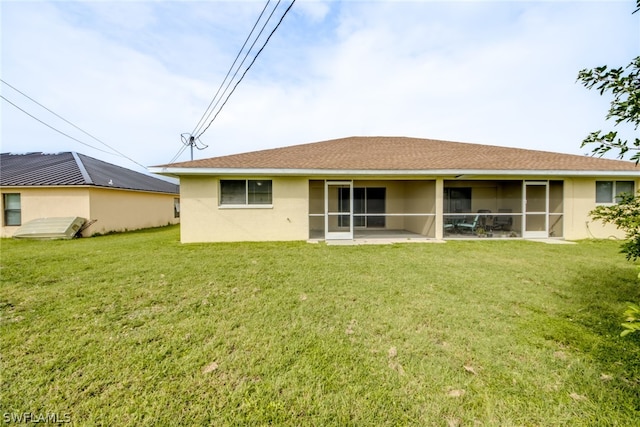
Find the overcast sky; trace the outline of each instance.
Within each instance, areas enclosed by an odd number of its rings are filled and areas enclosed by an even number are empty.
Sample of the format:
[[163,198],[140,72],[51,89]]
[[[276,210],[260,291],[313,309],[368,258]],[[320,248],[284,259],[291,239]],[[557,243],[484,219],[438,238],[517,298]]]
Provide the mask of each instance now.
[[[312,1],[298,0],[213,124],[200,138],[209,148],[193,153],[196,159],[350,136],[409,136],[582,154],[589,152],[579,144],[589,132],[614,125],[604,120],[610,100],[576,83],[578,70],[602,65],[625,66],[640,52],[640,13],[632,14],[636,1]],[[265,1],[1,1],[1,79],[145,167],[169,162],[182,147],[180,135],[194,130],[265,4]],[[1,99],[1,152],[75,151],[136,170],[143,168],[121,156],[98,151],[51,130]],[[112,153],[110,149],[52,115],[3,83],[0,93],[13,103],[57,129],[85,143]],[[284,0],[274,15],[280,16],[290,1]],[[189,160],[189,150],[185,150],[176,161]]]

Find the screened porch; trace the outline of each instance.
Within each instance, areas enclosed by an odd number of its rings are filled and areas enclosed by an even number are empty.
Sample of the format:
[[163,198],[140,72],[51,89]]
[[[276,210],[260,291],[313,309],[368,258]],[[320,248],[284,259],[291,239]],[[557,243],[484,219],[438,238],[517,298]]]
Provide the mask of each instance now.
[[[452,239],[520,237],[531,238],[563,237],[563,182],[551,180],[432,180],[309,180],[309,239],[322,239],[383,238],[394,235],[410,238]],[[442,200],[436,200],[436,194],[442,194]]]
[[443,237],[448,238],[491,237],[495,238],[508,237],[545,238],[550,237],[563,237],[563,181],[494,180],[478,181],[444,180],[443,201]]
[[309,239],[318,239],[386,238],[390,236],[404,236],[408,238],[435,238],[436,233],[435,220],[435,180],[367,180],[339,181],[311,180],[309,184]]

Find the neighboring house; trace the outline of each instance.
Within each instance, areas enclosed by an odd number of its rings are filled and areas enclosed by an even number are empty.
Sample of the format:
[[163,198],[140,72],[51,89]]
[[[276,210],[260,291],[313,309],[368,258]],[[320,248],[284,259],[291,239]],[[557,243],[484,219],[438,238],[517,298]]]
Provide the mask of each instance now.
[[175,184],[73,152],[64,152],[55,154],[32,153],[24,154],[0,153],[0,190],[2,194],[2,220],[1,237],[10,237],[21,225],[38,218],[64,217],[82,217],[88,222],[95,221],[82,232],[84,236],[115,231],[131,230],[179,223],[179,187]]
[[590,220],[589,212],[599,204],[615,203],[617,195],[623,192],[636,192],[640,183],[640,168],[631,162],[513,148],[402,137],[350,137],[340,139],[152,167],[152,172],[180,178],[182,211],[181,226],[181,242],[247,241],[372,238],[390,236],[436,239],[477,236],[489,232],[492,237],[556,238],[577,239],[595,237],[624,236],[614,228]]

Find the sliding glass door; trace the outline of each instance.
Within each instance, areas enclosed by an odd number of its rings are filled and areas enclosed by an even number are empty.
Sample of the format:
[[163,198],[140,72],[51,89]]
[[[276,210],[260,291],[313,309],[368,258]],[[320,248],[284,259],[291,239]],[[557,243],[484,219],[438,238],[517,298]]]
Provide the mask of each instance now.
[[[357,187],[353,189],[353,222],[355,228],[385,228],[386,196],[386,188],[382,187]],[[343,191],[341,197],[343,203],[348,203],[348,191]]]

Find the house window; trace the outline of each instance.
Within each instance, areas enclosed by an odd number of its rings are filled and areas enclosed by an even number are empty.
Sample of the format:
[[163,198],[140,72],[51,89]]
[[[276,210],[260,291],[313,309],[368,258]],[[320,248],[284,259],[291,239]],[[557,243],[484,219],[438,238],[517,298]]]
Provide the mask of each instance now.
[[3,195],[4,219],[4,226],[17,226],[21,225],[21,198],[19,193],[8,193]]
[[272,180],[220,180],[220,205],[272,205]]
[[472,189],[466,187],[462,188],[452,187],[444,189],[444,212],[447,213],[462,213],[460,212],[468,213],[472,211],[471,205]]
[[596,203],[616,203],[620,201],[620,196],[625,193],[634,194],[634,181],[596,181]]
[[179,218],[180,216],[180,199],[178,198],[174,198],[174,218]]

